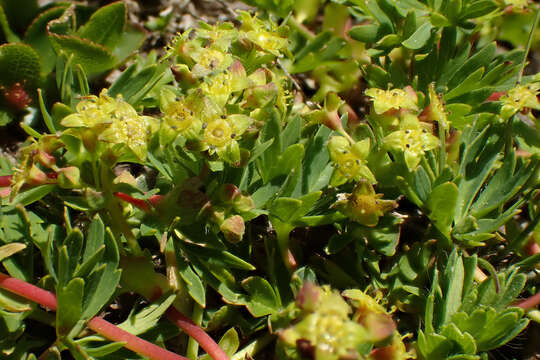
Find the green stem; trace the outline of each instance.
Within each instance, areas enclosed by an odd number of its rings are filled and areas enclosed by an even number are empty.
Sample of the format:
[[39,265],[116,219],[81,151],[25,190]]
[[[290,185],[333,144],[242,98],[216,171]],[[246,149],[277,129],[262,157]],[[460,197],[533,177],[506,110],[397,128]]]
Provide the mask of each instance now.
[[275,336],[269,333],[267,333],[260,337],[246,346],[241,350],[236,353],[230,360],[243,360],[247,358],[252,358],[260,351],[274,340]]
[[526,66],[528,54],[530,50],[534,36],[535,31],[537,27],[539,19],[540,19],[540,10],[538,9],[537,8],[534,20],[528,38],[526,46],[523,60],[518,78],[518,79],[517,83],[520,84],[522,80],[524,70]]
[[[187,357],[192,360],[196,360],[198,358],[199,344],[193,337],[189,337],[186,354]],[[203,316],[204,311],[202,307],[194,301],[193,305],[192,320],[196,325],[200,326]]]
[[303,25],[299,23],[292,17],[292,16],[288,18],[287,24],[293,29],[297,31],[304,37],[309,40],[310,40],[314,39],[316,35]]
[[143,252],[138,243],[130,227],[122,213],[122,208],[120,203],[112,195],[109,199],[109,203],[107,209],[110,215],[115,232],[122,234],[125,238],[128,246],[133,256],[143,256]]
[[441,174],[445,167],[447,154],[446,153],[446,129],[444,129],[440,123],[438,129],[440,142],[439,159],[439,175]]

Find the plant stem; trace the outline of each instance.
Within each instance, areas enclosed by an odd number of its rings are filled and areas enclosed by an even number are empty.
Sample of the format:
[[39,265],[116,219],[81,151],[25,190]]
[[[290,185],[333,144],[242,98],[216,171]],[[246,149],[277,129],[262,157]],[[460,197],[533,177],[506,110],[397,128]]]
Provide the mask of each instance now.
[[[189,359],[193,360],[197,360],[199,347],[199,343],[191,336],[188,341],[186,355]],[[193,307],[192,319],[195,324],[199,326],[202,320],[203,314],[204,312],[202,307],[198,303],[194,302]]]
[[446,153],[446,129],[442,127],[440,123],[438,129],[440,142],[439,155],[439,164],[438,175],[441,175],[445,167],[447,154]]
[[305,37],[306,39],[310,40],[314,39],[316,35],[303,25],[299,23],[292,17],[292,16],[288,18],[287,24],[292,28],[297,31]]
[[519,74],[518,78],[517,83],[520,84],[522,80],[524,70],[526,66],[527,61],[527,57],[529,53],[532,43],[534,35],[540,16],[540,9],[536,9],[536,12],[534,20],[532,24],[531,30],[529,34],[528,40],[526,46],[523,60]]
[[529,309],[538,306],[540,303],[540,292],[539,292],[534,295],[514,305],[515,306],[525,309]]
[[[88,322],[88,327],[97,333],[110,340],[118,342],[125,342],[125,347],[139,354],[147,357],[153,360],[186,360],[188,359],[158,346],[127,332],[99,317],[95,317]],[[52,310],[57,310],[57,302],[54,294],[38,287],[18,279],[10,277],[0,272],[0,287]]]
[[166,315],[168,319],[180,328],[188,335],[196,340],[212,359],[217,360],[229,360],[228,356],[210,336],[190,319],[173,307],[172,307],[167,310]]
[[0,187],[6,187],[11,185],[11,183],[12,175],[6,175],[4,176],[0,176]]
[[130,227],[122,213],[121,203],[116,198],[110,197],[110,202],[106,209],[108,210],[114,225],[119,231],[126,239],[129,248],[133,256],[142,256],[143,253]]
[[127,332],[99,317],[95,317],[88,322],[88,327],[94,331],[110,340],[117,342],[124,342],[126,343],[125,347],[137,353],[148,357],[152,359],[161,360],[188,360],[184,357],[157,346],[147,341]]

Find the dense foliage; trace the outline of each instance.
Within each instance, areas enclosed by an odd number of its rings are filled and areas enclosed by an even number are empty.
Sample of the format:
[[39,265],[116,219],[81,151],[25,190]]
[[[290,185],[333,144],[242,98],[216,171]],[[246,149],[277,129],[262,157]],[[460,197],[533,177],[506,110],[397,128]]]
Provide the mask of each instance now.
[[228,8],[232,22],[204,23],[176,34],[167,48],[136,52],[150,31],[166,31],[170,13],[146,23],[147,29],[128,21],[126,4],[120,0],[101,7],[53,0],[41,8],[36,0],[0,1],[0,80],[3,98],[0,104],[0,122],[7,130],[22,129],[26,135],[14,157],[5,151],[0,159],[0,357],[8,359],[108,359],[148,357],[154,359],[236,359],[258,356],[288,359],[489,359],[496,352],[522,359],[526,353],[505,354],[503,346],[539,321],[540,218],[539,199],[540,135],[538,127],[540,76],[528,62],[538,45],[539,6],[525,0],[258,0],[246,1],[254,12]]

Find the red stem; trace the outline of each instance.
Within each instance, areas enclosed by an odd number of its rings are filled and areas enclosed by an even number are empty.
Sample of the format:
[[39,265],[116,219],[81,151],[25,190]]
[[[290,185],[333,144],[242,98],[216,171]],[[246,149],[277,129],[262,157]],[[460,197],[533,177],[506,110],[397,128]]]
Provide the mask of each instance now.
[[228,356],[210,336],[190,319],[173,307],[172,307],[167,310],[166,315],[168,319],[180,328],[188,335],[197,341],[213,360],[229,360]]
[[[88,327],[106,338],[113,341],[125,342],[125,347],[137,353],[154,360],[186,360],[188,359],[149,342],[127,332],[99,317],[95,317],[88,322]],[[10,277],[0,272],[0,287],[50,309],[57,310],[57,302],[54,294],[40,288],[18,279]]]
[[125,193],[121,192],[114,192],[114,196],[126,202],[127,202],[144,211],[149,212],[150,208],[149,203],[153,206],[157,204],[163,199],[163,195],[153,195],[146,201],[142,199],[138,199],[131,196]]
[[6,187],[11,185],[11,183],[12,175],[6,175],[4,176],[0,176],[0,187]]
[[515,306],[525,309],[530,309],[535,307],[540,304],[540,292],[539,292],[534,295],[514,305]]
[[188,359],[167,350],[127,332],[100,317],[94,317],[87,324],[90,329],[112,341],[119,342],[124,342],[126,343],[125,347],[137,353],[148,357],[152,359],[163,360],[188,360]]
[[532,256],[538,253],[540,253],[540,247],[536,242],[534,238],[531,238],[531,239],[528,244],[527,244],[525,249],[528,254]]

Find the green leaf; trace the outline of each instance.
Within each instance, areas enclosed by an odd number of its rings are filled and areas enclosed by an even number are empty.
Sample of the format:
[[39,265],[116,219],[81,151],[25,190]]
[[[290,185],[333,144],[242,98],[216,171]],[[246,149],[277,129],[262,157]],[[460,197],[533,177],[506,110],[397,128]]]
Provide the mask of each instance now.
[[182,244],[184,248],[196,253],[198,257],[204,258],[207,263],[217,266],[224,267],[228,267],[243,270],[249,271],[256,270],[254,266],[240,258],[225,250],[221,250],[208,248],[195,245],[193,244],[185,243]]
[[16,195],[13,201],[13,204],[20,204],[26,206],[30,204],[39,200],[51,192],[56,188],[56,185],[48,184],[50,185],[41,185],[30,189],[20,193]]
[[441,277],[444,297],[444,301],[442,309],[441,317],[439,326],[442,326],[449,322],[453,314],[457,312],[461,305],[462,299],[463,284],[465,275],[463,261],[461,256],[457,254],[457,250],[454,249],[445,265],[445,269]]
[[[238,349],[240,343],[238,334],[233,326],[223,335],[218,344],[221,349],[231,358],[232,358],[234,354]],[[210,360],[212,359],[207,353],[199,358],[199,360]]]
[[115,292],[120,281],[121,271],[118,267],[119,261],[119,252],[117,243],[112,234],[110,229],[106,229],[104,238],[105,252],[102,258],[102,264],[96,268],[90,274],[87,279],[87,283],[85,287],[85,294],[83,306],[84,310],[82,316],[86,319],[91,317],[98,313],[101,309],[109,300]]
[[[483,48],[468,59],[462,63],[462,65],[458,67],[458,69],[454,70],[448,83],[448,87],[452,89],[454,88],[464,81],[468,76],[479,68],[483,67],[487,67],[494,57],[496,52],[496,43],[493,42]],[[468,51],[463,53],[466,57]],[[459,64],[459,60],[456,64]]]
[[472,2],[461,12],[460,17],[461,21],[469,19],[477,18],[488,14],[494,11],[498,8],[495,2],[491,0],[482,0],[480,1]]
[[449,101],[455,98],[471,91],[477,89],[484,74],[485,69],[482,66],[475,71],[468,75],[460,84],[455,87],[450,91],[444,95],[444,100]]
[[127,23],[124,31],[120,39],[116,45],[113,50],[113,55],[117,57],[118,62],[124,62],[127,58],[138,50],[143,44],[147,36],[146,31],[142,27],[128,23]]
[[532,159],[526,166],[521,160],[516,162],[515,150],[512,148],[506,151],[505,157],[501,166],[483,189],[471,207],[470,213],[477,218],[487,215],[491,211],[504,204],[521,190],[523,185],[535,174],[539,163],[537,159]]
[[7,258],[21,251],[26,248],[26,244],[14,242],[12,243],[11,243],[0,246],[0,261],[2,261]]
[[0,27],[4,35],[6,40],[11,43],[15,43],[20,41],[19,37],[11,30],[6,14],[3,7],[1,5],[0,7]]
[[274,216],[278,218],[282,221],[288,223],[291,218],[296,211],[299,210],[302,205],[301,201],[297,199],[289,198],[282,197],[282,198],[275,199],[269,209],[270,216]]
[[291,145],[295,144],[300,140],[303,121],[302,116],[297,115],[289,119],[286,127],[281,134],[281,138],[282,146],[281,150],[284,150]]
[[88,40],[73,36],[59,35],[53,33],[49,33],[49,39],[53,46],[57,54],[64,52],[69,56],[73,54],[73,64],[80,64],[84,69],[86,73],[91,74],[101,73],[114,67],[117,62],[116,57],[105,47],[96,43],[94,43]]
[[242,286],[249,294],[249,300],[246,304],[248,311],[255,317],[259,317],[272,314],[279,310],[280,303],[271,285],[262,277],[255,276],[247,278],[242,281]]
[[305,156],[302,169],[302,189],[303,193],[308,193],[319,190],[328,185],[330,178],[327,178],[326,181],[319,181],[325,177],[323,177],[324,171],[328,165],[330,159],[326,144],[332,133],[330,129],[325,126],[320,126],[312,139],[308,145],[305,152]]
[[126,8],[123,1],[119,1],[102,7],[92,14],[92,15],[85,25],[78,29],[77,34],[80,38],[87,39],[93,42],[104,46],[112,51],[122,35],[125,28],[126,20]]
[[255,145],[252,149],[248,163],[249,164],[256,160],[271,146],[275,139],[271,139],[263,143],[260,142],[259,138],[257,138],[255,144]]
[[424,334],[421,330],[418,335],[418,339],[417,341],[420,352],[425,359],[446,359],[452,347],[452,343],[448,339],[441,335],[437,334]]
[[47,32],[47,24],[51,21],[61,16],[64,12],[67,6],[63,5],[59,5],[51,8],[39,14],[39,15],[28,28],[24,37],[24,42],[28,44],[38,53],[41,60],[43,73],[47,74],[53,70],[56,63],[56,56],[53,48],[48,39]]
[[281,175],[287,175],[298,168],[301,163],[304,156],[304,146],[301,144],[293,144],[286,149],[275,164],[271,171],[271,179]]
[[103,357],[107,355],[111,354],[121,349],[125,346],[125,342],[116,342],[105,344],[107,345],[91,347],[85,344],[85,341],[90,337],[85,337],[76,341],[78,342],[76,343],[83,344],[84,348],[87,354],[95,358]]
[[488,351],[503,345],[521,332],[529,323],[528,319],[520,319],[523,315],[523,310],[519,308],[510,308],[505,310],[502,314],[498,314],[492,309],[488,309],[488,321],[484,330],[477,339],[478,349],[480,351]]
[[369,24],[365,25],[361,25],[355,26],[350,29],[348,33],[350,37],[358,41],[366,43],[373,43],[378,40],[379,28],[378,24]]
[[63,335],[68,334],[71,329],[81,318],[83,294],[85,281],[80,278],[74,278],[69,281],[66,286],[58,288],[56,293],[58,305],[58,308],[56,314],[56,325],[58,334]]
[[374,248],[378,252],[386,256],[391,256],[395,255],[397,246],[399,241],[402,220],[395,217],[385,216],[380,219],[378,225],[374,228],[369,228],[362,226],[358,226],[354,228],[353,233],[356,239],[365,238],[370,246]]
[[488,126],[479,132],[471,127],[465,132],[462,141],[465,147],[463,154],[459,172],[461,177],[458,184],[458,197],[455,216],[456,225],[465,218],[474,199],[481,188],[496,162],[499,153],[504,143],[495,133],[497,130],[492,126]]
[[431,36],[431,31],[433,27],[430,22],[426,22],[419,27],[411,36],[402,42],[403,46],[409,49],[413,50],[417,50],[425,46],[428,42]]
[[144,333],[156,325],[165,312],[172,304],[176,298],[176,294],[166,294],[161,297],[142,310],[135,314],[133,313],[122,323],[117,326],[133,335],[139,335]]
[[426,206],[429,212],[429,217],[439,231],[449,239],[458,197],[458,188],[453,182],[446,182],[434,188],[427,199]]
[[440,334],[444,336],[449,340],[453,340],[460,349],[463,354],[469,354],[474,355],[477,351],[476,343],[474,337],[470,334],[466,332],[461,332],[455,324],[449,323],[448,325],[444,326]]
[[201,280],[197,274],[193,271],[191,267],[184,258],[181,251],[180,247],[175,244],[174,252],[175,254],[178,272],[187,285],[187,290],[190,295],[202,308],[206,308],[206,293],[205,288]]
[[82,261],[85,262],[97,253],[101,247],[104,243],[105,229],[103,222],[98,214],[90,224],[87,236],[85,249]]

